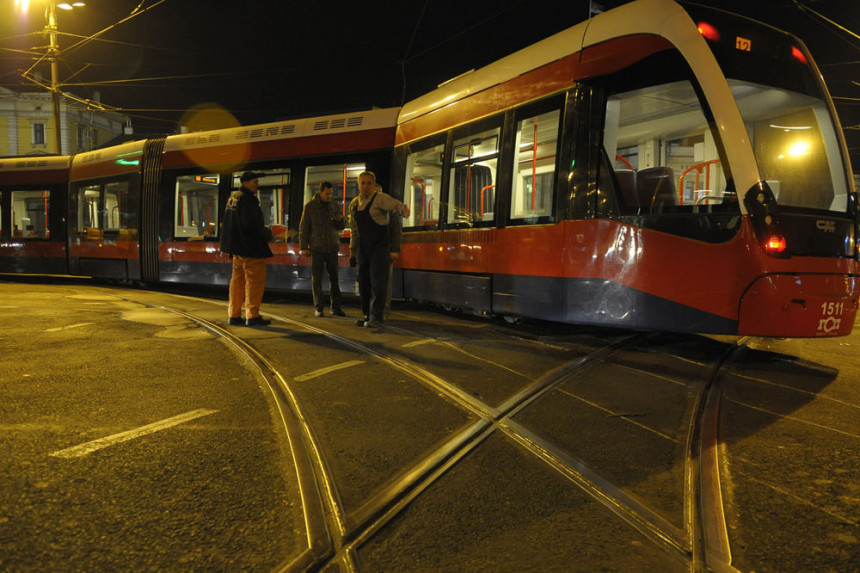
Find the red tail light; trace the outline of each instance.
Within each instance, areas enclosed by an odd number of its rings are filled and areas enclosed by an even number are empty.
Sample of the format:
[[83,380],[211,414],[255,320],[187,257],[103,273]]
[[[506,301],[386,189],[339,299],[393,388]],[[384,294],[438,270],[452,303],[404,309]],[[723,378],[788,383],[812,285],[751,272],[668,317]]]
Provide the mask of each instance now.
[[805,65],[808,65],[808,62],[805,56],[800,49],[795,46],[792,46],[792,55],[796,60]]
[[711,25],[705,22],[700,22],[697,26],[699,33],[707,39],[713,41],[719,41],[720,37],[719,31]]
[[779,254],[783,253],[786,249],[787,245],[785,239],[782,235],[777,234],[773,234],[768,237],[765,243],[765,249],[768,254]]

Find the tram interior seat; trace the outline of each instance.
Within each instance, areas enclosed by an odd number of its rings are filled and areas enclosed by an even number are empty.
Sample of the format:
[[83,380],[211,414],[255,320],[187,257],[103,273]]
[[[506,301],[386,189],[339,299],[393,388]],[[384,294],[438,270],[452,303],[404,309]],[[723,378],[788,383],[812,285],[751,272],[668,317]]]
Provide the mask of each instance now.
[[674,173],[670,167],[658,166],[638,170],[636,174],[636,187],[640,206],[644,213],[657,214],[665,212],[678,205],[678,198],[674,182]]
[[622,212],[627,213],[638,213],[639,205],[636,189],[636,172],[630,169],[617,169],[615,174],[621,194],[622,208]]

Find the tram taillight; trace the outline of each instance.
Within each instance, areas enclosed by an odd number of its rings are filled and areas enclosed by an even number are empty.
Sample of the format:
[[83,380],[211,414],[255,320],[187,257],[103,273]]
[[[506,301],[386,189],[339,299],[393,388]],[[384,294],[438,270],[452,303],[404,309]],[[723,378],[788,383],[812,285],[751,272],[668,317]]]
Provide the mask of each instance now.
[[792,58],[793,56],[796,60],[805,65],[808,65],[808,61],[802,51],[796,46],[792,46],[791,50]]
[[779,234],[773,234],[768,236],[765,242],[765,249],[767,253],[773,255],[782,254],[786,249],[787,245],[784,237]]
[[719,41],[720,37],[719,31],[711,25],[705,22],[701,22],[696,25],[699,33],[707,39],[713,41]]

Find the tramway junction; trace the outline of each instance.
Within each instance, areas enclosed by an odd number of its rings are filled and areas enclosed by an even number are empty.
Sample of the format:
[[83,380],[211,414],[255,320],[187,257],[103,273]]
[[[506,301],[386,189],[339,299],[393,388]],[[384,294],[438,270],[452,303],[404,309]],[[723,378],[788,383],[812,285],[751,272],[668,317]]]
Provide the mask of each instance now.
[[113,287],[81,281],[47,282],[18,278],[0,284],[0,455],[0,571],[124,570],[557,571],[851,571],[860,563],[860,333],[844,338],[783,340],[590,329],[456,315],[396,300],[383,331],[358,328],[357,300],[346,307],[348,317],[316,318],[307,296],[268,294],[262,309],[271,326],[254,328],[226,325],[226,293],[172,292]]

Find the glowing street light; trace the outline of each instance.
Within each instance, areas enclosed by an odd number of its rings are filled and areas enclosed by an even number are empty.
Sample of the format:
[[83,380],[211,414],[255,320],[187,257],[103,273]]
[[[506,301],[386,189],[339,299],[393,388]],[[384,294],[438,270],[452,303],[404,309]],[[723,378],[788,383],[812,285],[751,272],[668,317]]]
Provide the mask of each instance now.
[[[57,4],[56,0],[46,0],[46,25],[44,30],[48,33],[49,43],[46,55],[51,65],[51,83],[49,89],[52,95],[52,104],[55,127],[56,152],[62,155],[61,117],[60,112],[60,95],[58,62],[60,51],[57,38],[58,30],[56,8],[67,10],[85,6],[84,2],[78,1],[70,3],[66,2]],[[15,0],[15,5],[21,14],[26,14],[29,8],[30,0]]]

